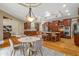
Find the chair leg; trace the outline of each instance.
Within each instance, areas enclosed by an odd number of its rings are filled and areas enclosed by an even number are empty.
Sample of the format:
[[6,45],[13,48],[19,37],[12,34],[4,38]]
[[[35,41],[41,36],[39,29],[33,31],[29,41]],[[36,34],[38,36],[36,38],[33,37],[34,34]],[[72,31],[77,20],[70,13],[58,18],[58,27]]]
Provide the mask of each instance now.
[[43,55],[41,48],[40,50],[39,48],[41,55],[42,57]]
[[25,52],[23,48],[23,54],[25,57]]
[[11,57],[14,51],[12,50],[11,55]]
[[12,50],[11,55],[12,56],[13,55],[14,57],[15,53],[15,50]]
[[35,51],[34,54],[35,57],[37,55],[37,51]]
[[36,56],[39,51],[42,57],[43,55],[42,50],[40,48],[36,51],[33,52],[35,53],[34,56]]
[[15,56],[16,49],[15,51],[14,49],[14,53],[13,56]]
[[30,55],[30,49],[29,51],[29,57]]
[[[24,48],[22,48],[21,48],[20,52],[22,52],[25,57],[25,53]],[[22,46],[24,47],[24,43],[22,43]]]
[[22,47],[20,50],[19,48],[21,55],[23,52],[22,51]]

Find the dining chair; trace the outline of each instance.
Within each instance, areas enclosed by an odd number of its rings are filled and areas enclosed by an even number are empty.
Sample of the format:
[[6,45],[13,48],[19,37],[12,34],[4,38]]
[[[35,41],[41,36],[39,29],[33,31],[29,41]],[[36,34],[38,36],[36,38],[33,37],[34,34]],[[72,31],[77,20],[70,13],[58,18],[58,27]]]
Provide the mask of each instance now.
[[43,35],[42,33],[44,41],[46,41],[48,38],[48,34],[46,34],[44,31]]
[[14,51],[14,46],[12,40],[10,38],[9,40],[11,51],[11,57],[12,55],[15,50]]
[[51,37],[51,41],[55,42],[60,41],[60,34],[56,33],[52,33]]
[[14,56],[16,52],[16,50],[20,50],[21,53],[23,51],[23,55],[24,54],[24,50],[23,50],[24,48],[21,44],[17,45],[14,45],[11,39],[9,39],[11,51],[11,57],[13,55]]
[[43,46],[43,42],[42,35],[40,35],[36,36],[40,38],[41,39],[35,42],[34,43],[33,45],[34,51],[33,51],[36,56],[39,51],[43,57],[42,49],[43,51],[42,44]]

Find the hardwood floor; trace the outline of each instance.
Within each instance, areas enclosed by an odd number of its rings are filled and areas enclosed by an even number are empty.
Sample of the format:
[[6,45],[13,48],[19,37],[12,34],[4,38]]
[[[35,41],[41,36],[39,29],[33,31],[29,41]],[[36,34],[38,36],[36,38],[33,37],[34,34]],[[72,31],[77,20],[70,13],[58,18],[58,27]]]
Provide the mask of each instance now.
[[75,46],[73,37],[72,39],[69,39],[61,38],[61,41],[57,42],[46,41],[42,42],[45,43],[43,45],[48,48],[53,49],[55,50],[63,53],[67,56],[79,56],[79,47],[77,46]]
[[5,42],[4,43],[0,45],[0,48],[4,48],[9,46],[9,40],[7,39],[3,41]]

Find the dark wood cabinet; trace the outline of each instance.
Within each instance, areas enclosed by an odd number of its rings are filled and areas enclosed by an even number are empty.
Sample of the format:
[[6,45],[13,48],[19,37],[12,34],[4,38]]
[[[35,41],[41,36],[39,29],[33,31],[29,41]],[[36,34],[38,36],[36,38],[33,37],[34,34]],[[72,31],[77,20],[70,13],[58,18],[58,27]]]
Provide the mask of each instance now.
[[66,26],[70,26],[71,22],[70,24],[70,19],[64,19],[63,21],[63,25]]
[[57,32],[58,30],[59,25],[58,27],[58,21],[54,21],[49,23],[48,24],[48,28],[50,31]]
[[74,34],[74,42],[76,46],[79,46],[79,34]]
[[26,22],[25,24],[24,22],[24,29],[30,29],[31,25],[31,23],[30,22]]

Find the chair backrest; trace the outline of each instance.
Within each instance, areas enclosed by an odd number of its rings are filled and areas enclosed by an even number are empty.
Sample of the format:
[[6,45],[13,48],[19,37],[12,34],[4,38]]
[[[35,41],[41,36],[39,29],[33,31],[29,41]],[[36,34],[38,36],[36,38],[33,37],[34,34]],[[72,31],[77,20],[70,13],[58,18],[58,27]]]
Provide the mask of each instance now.
[[40,50],[43,44],[43,42],[42,35],[37,36],[41,39],[33,43],[35,44],[33,46],[35,49],[39,49],[40,47]]
[[13,44],[15,44],[15,45],[19,43],[18,39],[19,38],[15,36],[11,36],[11,41],[12,39]]
[[38,35],[36,36],[40,38],[40,41],[42,39],[42,35]]
[[12,49],[14,49],[14,45],[11,39],[9,39],[10,47]]

